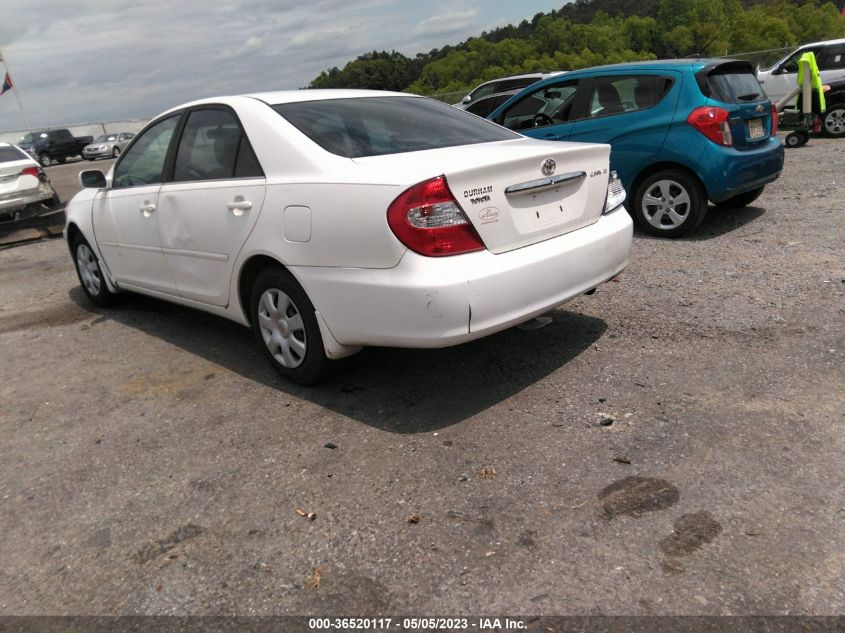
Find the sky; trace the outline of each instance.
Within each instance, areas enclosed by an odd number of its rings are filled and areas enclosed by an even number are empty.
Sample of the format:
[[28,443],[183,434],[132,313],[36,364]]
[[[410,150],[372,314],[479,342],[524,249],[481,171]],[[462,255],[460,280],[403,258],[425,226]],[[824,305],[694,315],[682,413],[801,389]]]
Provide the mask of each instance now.
[[0,61],[0,72],[9,72],[16,88],[0,96],[0,132],[26,128],[15,95],[16,91],[32,127],[150,117],[179,103],[210,96],[304,87],[323,70],[342,66],[367,50],[396,50],[410,56],[460,41],[487,30],[532,17],[535,13],[561,7],[566,0],[240,0],[236,1],[159,0],[0,0],[0,48],[5,64]]

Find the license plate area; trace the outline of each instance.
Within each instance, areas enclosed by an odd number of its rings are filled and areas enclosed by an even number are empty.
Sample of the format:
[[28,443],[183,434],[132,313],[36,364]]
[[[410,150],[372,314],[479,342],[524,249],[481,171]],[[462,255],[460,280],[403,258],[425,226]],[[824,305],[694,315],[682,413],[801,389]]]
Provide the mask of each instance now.
[[749,138],[752,140],[763,138],[765,136],[765,132],[763,123],[763,119],[759,118],[748,120],[748,128]]

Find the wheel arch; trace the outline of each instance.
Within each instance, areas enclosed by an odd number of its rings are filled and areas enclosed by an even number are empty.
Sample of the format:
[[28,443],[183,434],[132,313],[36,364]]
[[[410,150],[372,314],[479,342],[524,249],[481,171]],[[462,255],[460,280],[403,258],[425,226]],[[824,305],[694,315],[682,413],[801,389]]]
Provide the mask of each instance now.
[[66,244],[68,249],[73,257],[73,244],[74,240],[82,231],[75,222],[71,221],[67,223],[66,232]]
[[261,272],[268,268],[278,268],[290,272],[284,264],[276,258],[262,253],[258,253],[250,256],[242,265],[239,271],[237,285],[237,294],[240,307],[246,321],[250,326],[252,323],[250,305],[252,289],[256,279]]
[[678,170],[682,171],[698,183],[709,199],[709,193],[705,184],[694,170],[682,163],[671,161],[663,161],[651,164],[641,170],[634,178],[630,189],[627,193],[628,195],[627,199],[632,203],[641,184],[650,176],[660,171],[667,170]]

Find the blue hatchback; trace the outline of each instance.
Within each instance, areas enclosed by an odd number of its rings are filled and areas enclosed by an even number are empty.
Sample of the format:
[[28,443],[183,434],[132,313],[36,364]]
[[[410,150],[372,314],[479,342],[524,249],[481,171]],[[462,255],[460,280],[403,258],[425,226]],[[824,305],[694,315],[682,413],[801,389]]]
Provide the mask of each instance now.
[[538,139],[606,143],[611,144],[611,168],[618,172],[629,194],[628,208],[640,226],[652,235],[678,237],[699,226],[706,214],[709,200],[719,207],[741,207],[752,203],[783,170],[784,146],[775,134],[778,121],[772,104],[757,80],[752,65],[745,61],[697,59],[643,62],[597,67],[574,71],[533,84],[497,108],[488,118],[510,129]]

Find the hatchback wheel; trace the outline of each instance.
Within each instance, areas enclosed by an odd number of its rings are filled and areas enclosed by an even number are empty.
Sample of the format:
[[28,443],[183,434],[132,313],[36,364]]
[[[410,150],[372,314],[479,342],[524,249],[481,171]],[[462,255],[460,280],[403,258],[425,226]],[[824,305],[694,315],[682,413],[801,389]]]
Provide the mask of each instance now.
[[77,274],[84,292],[89,299],[95,304],[102,307],[106,307],[114,304],[117,296],[109,290],[103,278],[100,263],[90,246],[80,233],[73,239],[72,248]]
[[303,289],[289,273],[281,269],[268,269],[259,274],[253,288],[251,300],[251,318],[255,335],[262,346],[272,366],[285,378],[298,384],[313,384],[327,375],[337,363],[326,356],[314,308]]
[[837,138],[845,136],[845,103],[831,105],[826,111],[823,117],[822,125],[824,133],[828,136]]
[[664,170],[651,175],[641,183],[636,192],[633,207],[634,216],[639,225],[649,234],[666,237],[678,237],[696,228],[705,218],[707,207],[707,200],[702,185],[695,179],[681,170]]

